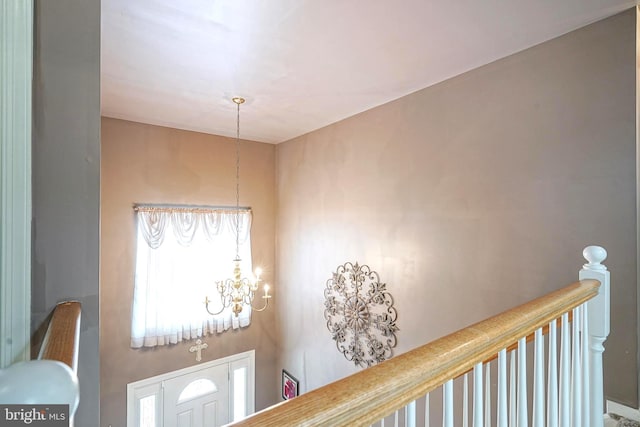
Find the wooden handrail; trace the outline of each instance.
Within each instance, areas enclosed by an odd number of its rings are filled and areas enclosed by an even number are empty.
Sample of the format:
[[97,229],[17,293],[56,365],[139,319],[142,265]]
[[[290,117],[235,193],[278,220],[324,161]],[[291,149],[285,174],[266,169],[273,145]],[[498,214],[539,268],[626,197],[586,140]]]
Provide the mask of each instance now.
[[[498,359],[498,354],[495,354],[482,362],[483,364],[487,364],[493,361]],[[506,348],[507,353],[517,349],[518,345],[518,342],[513,343]],[[526,336],[526,343],[534,342],[535,336],[534,332]],[[545,325],[542,329],[542,335],[544,336],[548,335],[549,329],[549,325]],[[570,310],[568,313],[568,322],[571,323],[573,319],[573,314]],[[558,318],[556,321],[557,328],[560,328],[562,324],[562,319]],[[457,377],[458,378],[464,375],[473,371],[473,367]]]
[[600,284],[597,280],[583,280],[463,329],[355,374],[264,410],[232,425],[237,426],[330,426],[357,425],[368,426],[419,398],[446,382],[470,370],[473,366],[490,358],[497,353],[530,334],[597,295]]
[[55,308],[40,349],[38,359],[55,360],[65,363],[75,372],[77,372],[77,363],[79,339],[80,327],[81,305],[77,300],[59,303]]

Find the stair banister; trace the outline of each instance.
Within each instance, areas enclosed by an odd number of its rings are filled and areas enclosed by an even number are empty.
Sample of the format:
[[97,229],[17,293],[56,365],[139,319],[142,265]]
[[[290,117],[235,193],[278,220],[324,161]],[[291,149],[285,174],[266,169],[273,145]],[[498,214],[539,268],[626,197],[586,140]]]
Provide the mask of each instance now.
[[449,380],[465,373],[476,364],[488,359],[512,343],[555,320],[569,309],[576,307],[587,301],[598,293],[599,282],[595,280],[582,280],[523,305],[463,329],[360,372],[267,409],[234,424],[239,426],[340,425],[368,425],[419,398]]
[[[473,423],[476,427],[484,425],[515,426],[531,426],[568,427],[601,427],[603,423],[602,362],[603,343],[609,332],[609,273],[602,264],[607,252],[601,247],[587,247],[583,253],[588,262],[579,273],[580,281],[465,328],[357,373],[262,411],[238,422],[233,426],[354,426],[385,425],[384,418],[404,412],[407,426],[415,425],[415,401],[424,402],[426,425],[429,417],[429,392],[441,386],[446,396],[453,379],[464,375],[463,420],[454,420],[451,402],[446,398],[442,414],[443,425],[468,425],[466,380],[475,366]],[[525,362],[526,344],[531,338],[535,347],[532,387],[535,393],[533,408],[528,404]],[[483,398],[482,381],[486,386],[489,375],[488,363],[497,363],[498,373],[497,418],[494,424],[489,386],[485,389]],[[545,378],[542,352],[544,339],[549,341],[548,374]],[[541,381],[547,377],[547,405],[543,395],[545,387]],[[487,373],[483,378],[483,365]],[[548,330],[549,338],[543,338]]]

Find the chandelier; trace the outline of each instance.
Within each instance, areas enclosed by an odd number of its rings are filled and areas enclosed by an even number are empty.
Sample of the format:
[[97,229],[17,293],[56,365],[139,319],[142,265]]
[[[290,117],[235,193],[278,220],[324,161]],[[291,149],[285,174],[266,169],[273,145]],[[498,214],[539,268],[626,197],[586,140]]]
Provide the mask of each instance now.
[[264,293],[262,297],[264,304],[262,308],[254,308],[253,302],[257,290],[261,281],[261,270],[257,268],[252,278],[242,277],[239,239],[240,229],[239,185],[240,149],[240,105],[244,103],[246,99],[239,97],[235,97],[231,99],[237,106],[236,159],[236,210],[235,208],[236,255],[234,261],[233,278],[229,278],[216,282],[216,287],[222,307],[218,312],[213,312],[209,309],[209,305],[212,301],[207,296],[205,299],[205,306],[208,313],[212,315],[216,315],[221,313],[230,306],[236,318],[244,307],[248,306],[257,311],[262,311],[267,308],[271,295],[269,295],[269,284],[263,286]]

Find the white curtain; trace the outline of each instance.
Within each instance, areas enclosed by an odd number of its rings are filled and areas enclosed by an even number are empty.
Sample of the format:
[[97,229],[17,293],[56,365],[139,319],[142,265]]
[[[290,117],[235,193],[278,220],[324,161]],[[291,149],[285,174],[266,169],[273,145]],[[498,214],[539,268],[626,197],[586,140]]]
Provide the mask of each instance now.
[[[222,332],[227,329],[249,326],[251,309],[245,306],[237,318],[229,308],[215,316],[209,315],[205,309],[204,300],[207,295],[213,302],[209,305],[211,312],[218,312],[222,306],[215,285],[216,281],[233,277],[233,260],[236,254],[236,214],[232,211],[205,211],[197,208],[193,211],[150,211],[138,210],[137,215],[137,246],[135,284],[132,313],[131,347],[136,348],[171,344],[209,334]],[[238,216],[240,222],[239,235],[241,265],[243,277],[252,278],[250,234],[251,214],[250,210],[242,210]]]

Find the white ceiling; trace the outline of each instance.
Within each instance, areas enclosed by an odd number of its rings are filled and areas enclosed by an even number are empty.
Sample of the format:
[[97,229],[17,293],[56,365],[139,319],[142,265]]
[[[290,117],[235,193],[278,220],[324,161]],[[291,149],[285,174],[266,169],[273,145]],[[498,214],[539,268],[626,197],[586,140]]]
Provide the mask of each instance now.
[[637,1],[623,0],[285,0],[102,0],[102,112],[104,116],[234,137],[236,127],[235,106],[229,99],[239,94],[248,100],[241,109],[241,138],[264,142],[278,143],[309,132],[555,37],[633,6]]

